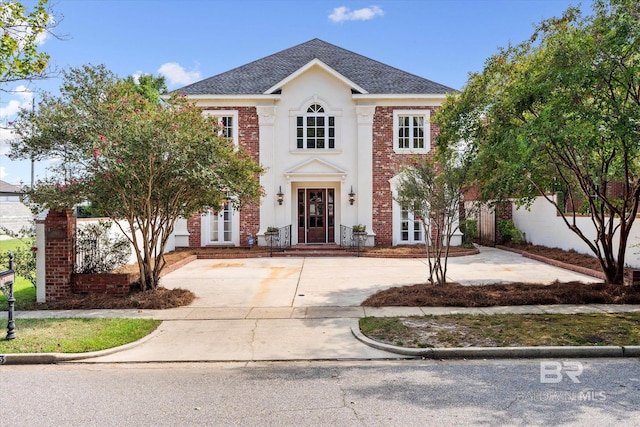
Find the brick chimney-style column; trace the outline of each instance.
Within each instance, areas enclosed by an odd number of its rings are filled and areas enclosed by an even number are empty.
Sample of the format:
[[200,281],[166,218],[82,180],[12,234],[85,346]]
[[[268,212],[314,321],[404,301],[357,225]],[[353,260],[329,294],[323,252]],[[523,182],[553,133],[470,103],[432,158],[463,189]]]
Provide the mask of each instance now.
[[45,293],[47,301],[54,301],[62,299],[71,294],[71,278],[74,268],[76,225],[76,218],[72,209],[61,211],[50,211],[45,220],[45,277],[46,289]]

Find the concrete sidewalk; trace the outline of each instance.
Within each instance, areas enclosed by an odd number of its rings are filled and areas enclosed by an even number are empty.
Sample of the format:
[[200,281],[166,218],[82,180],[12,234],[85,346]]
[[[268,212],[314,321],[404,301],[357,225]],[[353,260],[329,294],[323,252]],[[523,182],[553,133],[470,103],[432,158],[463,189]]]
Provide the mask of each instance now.
[[[152,318],[164,321],[156,332],[138,346],[128,346],[126,350],[86,359],[83,363],[210,361],[308,360],[383,359],[413,356],[398,354],[394,348],[375,348],[354,338],[352,331],[356,327],[358,319],[365,316],[398,316],[461,313],[556,313],[640,311],[640,306],[536,306],[472,308],[425,307],[421,308],[401,307],[373,308],[359,306],[365,298],[381,289],[424,282],[427,274],[426,259],[341,258],[268,258],[195,261],[163,278],[162,285],[169,288],[180,287],[192,290],[198,297],[191,306],[167,310],[87,310],[20,312],[15,318],[36,317],[117,317]],[[471,285],[500,281],[513,281],[549,283],[555,280],[591,282],[595,279],[525,258],[519,255],[491,248],[483,248],[478,255],[450,259],[449,280]]]

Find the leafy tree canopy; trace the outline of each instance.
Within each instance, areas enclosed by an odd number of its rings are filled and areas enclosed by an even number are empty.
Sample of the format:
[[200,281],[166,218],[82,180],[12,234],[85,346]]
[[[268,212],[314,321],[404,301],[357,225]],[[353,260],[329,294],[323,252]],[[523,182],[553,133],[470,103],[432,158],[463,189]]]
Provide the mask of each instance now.
[[[593,5],[594,15],[583,17],[578,9],[570,8],[559,18],[550,19],[539,24],[530,40],[501,50],[487,60],[482,72],[471,75],[462,93],[448,99],[435,119],[442,130],[437,144],[448,146],[463,140],[467,143],[468,154],[473,160],[480,190],[485,199],[513,197],[524,204],[540,194],[556,205],[566,223],[598,256],[609,282],[622,283],[625,249],[629,231],[637,213],[640,188],[640,4],[635,0],[596,0]],[[576,224],[575,216],[581,205],[590,214],[597,231],[597,238],[588,237]],[[567,214],[551,194],[561,190],[567,194]],[[613,235],[619,233],[619,243],[616,248]]]
[[138,230],[140,237],[133,233],[130,237],[137,252],[143,288],[156,286],[164,262],[161,255],[178,217],[189,217],[210,207],[218,208],[226,199],[237,206],[257,201],[263,192],[257,180],[263,169],[241,149],[224,137],[215,120],[177,94],[173,94],[164,102],[158,102],[158,96],[146,96],[150,87],[161,87],[159,79],[141,79],[142,85],[138,85],[131,79],[120,79],[102,66],[85,66],[65,72],[60,96],[45,95],[36,112],[22,111],[15,125],[20,138],[12,143],[11,156],[15,158],[52,158],[61,160],[52,168],[53,176],[29,191],[29,201],[37,208],[66,209],[84,201],[92,202],[99,214],[116,219],[125,219],[131,230]]
[[0,23],[2,34],[0,38],[0,83],[5,83],[34,78],[42,77],[49,61],[49,55],[38,50],[40,39],[54,23],[51,16],[46,7],[48,0],[40,0],[32,11],[28,12],[24,5],[17,1],[4,1],[0,3]]

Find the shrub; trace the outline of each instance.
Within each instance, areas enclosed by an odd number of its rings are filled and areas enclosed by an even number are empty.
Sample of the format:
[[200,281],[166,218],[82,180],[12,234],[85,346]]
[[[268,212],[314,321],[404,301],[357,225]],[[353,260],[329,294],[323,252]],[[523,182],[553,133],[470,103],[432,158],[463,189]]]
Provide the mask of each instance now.
[[5,270],[9,268],[9,254],[13,252],[14,258],[14,271],[16,275],[26,279],[35,287],[37,282],[36,273],[36,246],[30,247],[20,247],[13,250],[5,251],[0,252],[0,270]]
[[129,241],[123,236],[113,237],[110,234],[111,222],[100,221],[98,222],[89,224],[77,230],[77,239],[76,243],[77,257],[76,261],[77,263],[76,272],[85,274],[90,273],[96,273],[111,272],[116,268],[127,263],[131,255],[131,250]]
[[522,243],[523,239],[523,235],[521,231],[516,228],[512,220],[498,220],[498,231],[502,244],[510,241],[517,244]]
[[460,229],[463,234],[464,243],[470,243],[477,239],[478,235],[478,221],[474,219],[468,219],[460,222]]

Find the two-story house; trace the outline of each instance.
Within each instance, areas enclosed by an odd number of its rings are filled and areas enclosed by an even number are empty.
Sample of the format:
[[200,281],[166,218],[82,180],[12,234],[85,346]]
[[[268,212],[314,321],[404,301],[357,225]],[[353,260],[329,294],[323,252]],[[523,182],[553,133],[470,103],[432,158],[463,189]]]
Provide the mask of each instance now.
[[291,244],[341,243],[341,228],[364,224],[368,233],[366,244],[384,246],[424,242],[425,234],[406,208],[395,203],[393,196],[401,167],[418,157],[430,155],[437,130],[430,122],[430,115],[442,104],[445,94],[456,90],[316,39],[178,89],[223,124],[226,136],[245,149],[268,170],[261,178],[265,194],[259,205],[243,207],[238,213],[228,205],[219,211],[194,217],[181,225],[183,242],[192,247],[215,245],[246,245],[251,237],[262,243],[267,226],[289,227]]

